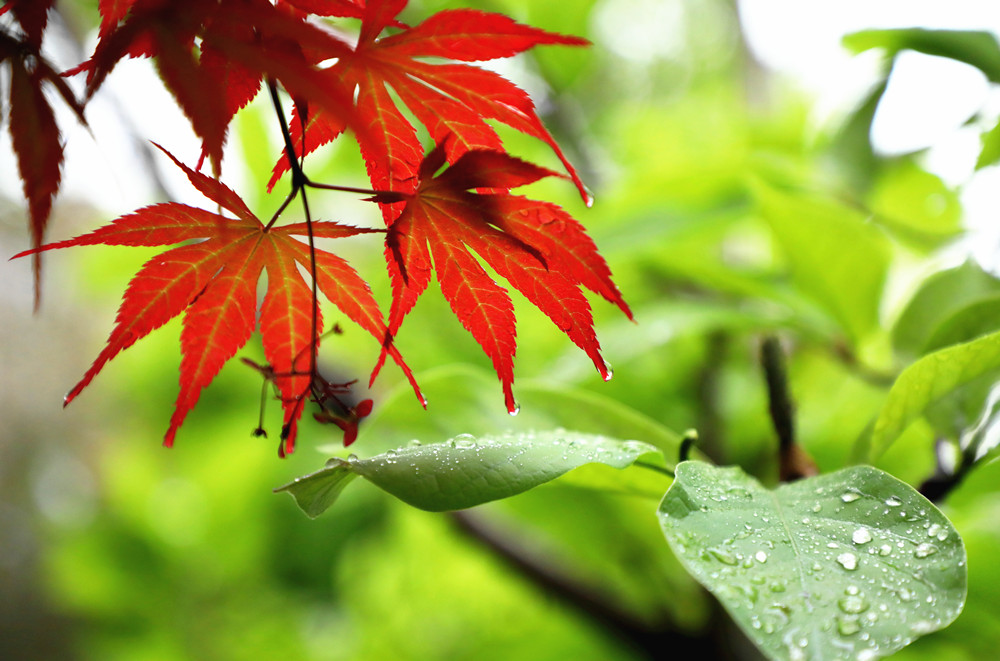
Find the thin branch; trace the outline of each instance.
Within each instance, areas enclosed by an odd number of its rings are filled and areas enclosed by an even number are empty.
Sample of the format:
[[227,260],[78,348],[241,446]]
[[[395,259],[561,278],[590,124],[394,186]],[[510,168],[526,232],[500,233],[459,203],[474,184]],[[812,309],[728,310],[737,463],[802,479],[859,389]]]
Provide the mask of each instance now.
[[815,464],[805,451],[795,442],[794,409],[789,392],[783,352],[779,340],[773,336],[766,336],[762,342],[760,358],[768,390],[769,412],[779,445],[779,477],[782,482],[792,481],[817,474],[818,470]]

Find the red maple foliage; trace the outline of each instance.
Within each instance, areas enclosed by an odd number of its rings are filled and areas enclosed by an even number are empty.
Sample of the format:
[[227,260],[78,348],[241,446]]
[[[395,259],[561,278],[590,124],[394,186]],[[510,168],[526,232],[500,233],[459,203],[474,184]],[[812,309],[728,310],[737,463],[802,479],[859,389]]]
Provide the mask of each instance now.
[[[169,202],[143,208],[86,235],[24,251],[17,256],[82,245],[175,246],[147,262],[128,285],[107,345],[65,401],[73,400],[111,358],[182,312],[180,391],[164,442],[169,445],[203,389],[246,342],[258,322],[268,365],[256,366],[277,389],[284,411],[282,454],[293,451],[298,421],[309,399],[321,407],[315,418],[341,427],[349,444],[373,405],[369,399],[352,406],[340,400],[351,384],[331,384],[319,374],[316,357],[324,328],[317,301],[319,292],[382,344],[373,379],[389,356],[401,367],[422,402],[419,389],[393,340],[434,273],[454,313],[491,359],[512,412],[515,321],[511,299],[480,263],[480,259],[547,315],[608,377],[583,289],[594,291],[632,317],[603,259],[581,225],[557,205],[513,195],[509,190],[558,173],[509,156],[488,120],[498,121],[543,141],[553,149],[581,194],[587,195],[581,180],[537,115],[528,94],[496,73],[463,63],[506,57],[543,44],[583,45],[586,41],[522,25],[503,15],[470,10],[442,11],[411,28],[398,20],[407,0],[100,0],[100,38],[91,58],[66,74],[86,73],[88,99],[124,57],[153,57],[164,82],[189,119],[217,176],[230,120],[265,87],[269,90],[285,141],[285,155],[275,167],[269,189],[290,169],[293,188],[276,215],[262,223],[231,188],[168,155],[219,212]],[[387,229],[377,231],[311,219],[307,190],[359,190],[312,182],[303,170],[305,155],[346,132],[359,142],[373,188],[364,192],[381,208]],[[365,233],[383,233],[392,297],[388,323],[362,277],[345,260],[315,246],[315,238],[340,238]],[[33,178],[31,167],[21,166],[34,224],[36,199],[49,205],[58,183],[60,156],[38,159],[46,173]],[[50,69],[12,64],[17,93],[44,105],[41,81],[66,89]],[[6,3],[24,27],[17,47],[39,48],[46,12],[24,1]],[[31,138],[49,128],[47,115],[30,127],[12,84],[11,127]],[[360,20],[359,36],[353,45],[331,30],[320,16]],[[276,225],[296,197],[302,200],[305,221]],[[427,155],[403,106],[426,128],[434,145]],[[291,96],[294,108],[290,126],[285,120],[278,85]],[[16,62],[16,51],[0,32],[0,57]],[[30,147],[15,138],[19,161],[30,162]],[[267,291],[258,309],[256,287],[266,271]]]

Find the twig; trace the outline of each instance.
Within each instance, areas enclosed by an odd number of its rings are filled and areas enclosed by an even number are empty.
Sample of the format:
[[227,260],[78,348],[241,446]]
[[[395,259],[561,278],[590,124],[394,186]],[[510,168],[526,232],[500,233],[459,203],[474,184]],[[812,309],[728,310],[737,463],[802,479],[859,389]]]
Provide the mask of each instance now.
[[794,416],[793,406],[789,392],[783,352],[779,340],[773,336],[768,336],[763,339],[760,358],[768,390],[769,412],[779,445],[779,478],[783,483],[818,474],[817,467],[810,457],[795,441]]

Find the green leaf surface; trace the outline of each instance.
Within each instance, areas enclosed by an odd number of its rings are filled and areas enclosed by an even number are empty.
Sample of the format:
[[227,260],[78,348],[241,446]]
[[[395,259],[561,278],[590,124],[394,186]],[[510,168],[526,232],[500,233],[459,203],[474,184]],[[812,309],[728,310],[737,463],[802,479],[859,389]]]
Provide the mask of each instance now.
[[962,229],[961,222],[962,208],[956,192],[948,187],[940,177],[926,171],[910,160],[903,160],[888,167],[880,174],[868,198],[868,205],[875,214],[876,221],[892,231],[899,237],[918,247],[930,248],[937,247],[958,235]]
[[[893,346],[896,351],[913,358],[942,346],[941,342],[958,334],[958,341],[970,340],[973,336],[963,334],[953,321],[953,317],[963,309],[988,297],[1000,295],[1000,280],[986,272],[976,263],[969,261],[957,267],[938,272],[926,280],[912,297],[896,321],[891,332]],[[945,326],[949,327],[947,335],[943,335]]]
[[323,469],[296,479],[292,482],[275,490],[275,492],[288,492],[303,511],[311,518],[315,518],[331,506],[346,486],[357,476],[348,463],[339,459],[331,459]]
[[558,430],[506,436],[476,438],[470,435],[461,436],[442,444],[411,446],[352,463],[353,470],[381,488],[411,505],[429,511],[457,510],[512,496],[554,479],[575,468],[592,463],[600,463],[619,469],[627,468],[643,455],[660,455],[659,450],[649,444],[637,441],[620,441],[604,437]]
[[765,654],[774,659],[874,659],[891,654],[918,637],[949,625],[961,611],[966,597],[966,553],[961,538],[946,517],[914,489],[886,473],[864,465],[788,484],[771,492],[737,468],[719,468],[695,461],[678,464],[676,478],[657,512],[667,541],[692,575],[719,598],[732,617]]
[[823,306],[832,317],[837,320],[852,340],[857,342],[878,326],[878,312],[890,254],[888,243],[879,230],[867,222],[866,216],[857,210],[832,200],[804,193],[784,191],[759,183],[753,187],[763,215],[788,259],[794,280],[799,289]]
[[1000,331],[966,343],[952,346],[927,355],[905,369],[894,383],[874,425],[871,443],[872,458],[880,456],[908,425],[924,412],[927,407],[958,388],[991,371],[1000,368]]
[[[429,511],[457,510],[512,496],[555,479],[576,468],[591,464],[601,464],[617,469],[626,468],[645,456],[645,465],[665,475],[661,451],[652,445],[638,441],[622,441],[601,436],[555,430],[477,438],[466,433],[443,443],[423,445],[418,442],[368,458],[330,459],[326,468],[276,490],[290,492],[307,515],[314,517],[330,507],[351,477],[359,475],[408,504]],[[598,476],[590,478],[596,487],[612,487]]]
[[867,30],[847,35],[843,40],[844,46],[857,53],[876,48],[886,49],[891,55],[903,50],[912,50],[930,55],[948,58],[969,64],[979,69],[994,83],[1000,82],[1000,45],[992,33],[985,31],[932,30],[918,28]]

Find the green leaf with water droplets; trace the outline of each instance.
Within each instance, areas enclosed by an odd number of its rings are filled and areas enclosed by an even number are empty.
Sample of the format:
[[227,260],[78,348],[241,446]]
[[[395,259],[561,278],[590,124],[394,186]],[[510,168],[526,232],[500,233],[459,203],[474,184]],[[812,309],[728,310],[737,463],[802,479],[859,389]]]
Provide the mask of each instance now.
[[876,659],[900,649],[916,638],[951,624],[963,607],[966,594],[966,554],[961,538],[946,517],[912,487],[877,469],[862,465],[784,485],[769,491],[737,468],[719,468],[695,461],[678,464],[675,479],[657,511],[665,536],[677,556],[695,578],[716,595],[741,628],[771,659]]
[[326,469],[300,479],[277,490],[290,492],[304,511],[311,516],[316,516],[331,505],[346,481],[345,474],[360,476],[414,507],[431,511],[457,510],[512,496],[555,479],[576,468],[589,464],[601,464],[622,470],[642,458],[645,465],[665,474],[662,452],[652,445],[638,441],[623,441],[602,436],[557,430],[544,432],[531,432],[478,438],[465,434],[439,444],[413,444],[365,459],[331,459]]

